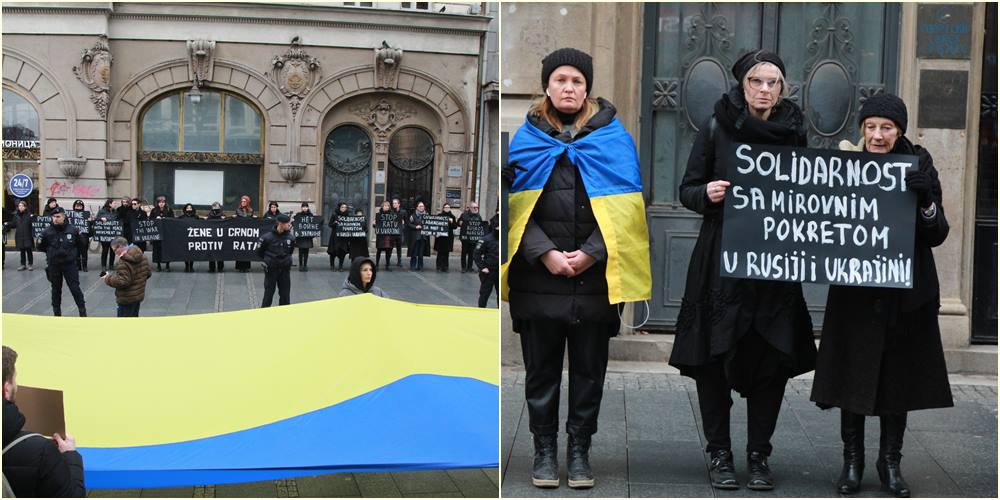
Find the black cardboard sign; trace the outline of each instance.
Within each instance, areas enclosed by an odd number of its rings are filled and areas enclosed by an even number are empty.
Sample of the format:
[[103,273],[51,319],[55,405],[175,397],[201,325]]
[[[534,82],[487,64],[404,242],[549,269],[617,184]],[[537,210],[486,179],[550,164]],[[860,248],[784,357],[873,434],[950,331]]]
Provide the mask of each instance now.
[[366,226],[365,228],[367,222],[365,216],[338,216],[337,220],[336,237],[366,237]]

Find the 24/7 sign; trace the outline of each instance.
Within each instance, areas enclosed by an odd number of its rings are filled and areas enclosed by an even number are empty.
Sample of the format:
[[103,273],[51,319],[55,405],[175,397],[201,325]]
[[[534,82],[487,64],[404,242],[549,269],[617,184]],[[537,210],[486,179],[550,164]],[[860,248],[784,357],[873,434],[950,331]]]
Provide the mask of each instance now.
[[12,176],[9,182],[8,187],[9,192],[15,197],[22,198],[29,196],[34,190],[33,182],[30,176],[19,173]]

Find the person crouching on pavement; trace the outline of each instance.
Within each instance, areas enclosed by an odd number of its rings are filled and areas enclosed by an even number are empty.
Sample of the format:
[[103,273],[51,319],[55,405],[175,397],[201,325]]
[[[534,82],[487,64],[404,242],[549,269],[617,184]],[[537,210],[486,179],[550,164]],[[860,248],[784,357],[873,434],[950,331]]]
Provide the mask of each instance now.
[[54,316],[61,316],[62,281],[65,280],[78,307],[80,317],[87,317],[84,295],[80,287],[77,263],[79,254],[86,251],[78,228],[68,225],[64,209],[57,206],[52,213],[52,223],[42,234],[39,250],[46,252],[47,260],[46,273],[51,285],[51,300]]
[[105,284],[115,289],[118,317],[138,317],[141,303],[144,298],[146,284],[151,274],[149,262],[142,250],[133,244],[129,244],[125,238],[117,237],[111,243],[111,247],[118,260],[113,272],[102,275],[102,279]]
[[275,219],[275,228],[260,237],[255,251],[257,256],[263,259],[265,270],[265,290],[261,308],[271,307],[276,287],[279,295],[279,305],[290,305],[290,271],[295,243],[290,231],[291,225],[291,218],[286,214],[281,213]]
[[476,264],[479,268],[479,276],[481,283],[478,305],[481,308],[485,308],[488,302],[489,297],[494,290],[498,290],[499,284],[499,255],[500,251],[499,230],[499,215],[497,214],[489,221],[490,231],[483,239],[479,241],[473,252]]
[[368,293],[381,297],[388,297],[386,293],[381,289],[374,285],[377,270],[375,262],[369,257],[364,256],[353,258],[349,273],[338,296],[342,297],[361,294]]

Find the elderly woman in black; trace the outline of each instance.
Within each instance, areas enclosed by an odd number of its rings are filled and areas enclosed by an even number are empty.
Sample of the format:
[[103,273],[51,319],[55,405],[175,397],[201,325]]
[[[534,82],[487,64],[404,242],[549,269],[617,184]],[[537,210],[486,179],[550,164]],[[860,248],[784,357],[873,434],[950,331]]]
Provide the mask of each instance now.
[[746,487],[756,490],[773,490],[774,483],[767,461],[787,379],[813,369],[816,355],[811,322],[799,283],[720,278],[720,247],[722,235],[723,203],[729,184],[724,166],[715,160],[724,156],[731,144],[739,142],[796,146],[806,146],[802,112],[795,103],[781,97],[788,94],[783,61],[775,54],[757,50],[741,57],[731,70],[738,83],[715,104],[713,116],[699,129],[680,188],[680,198],[685,207],[704,215],[690,263],[670,363],[695,380],[710,461],[710,483],[717,489],[739,489],[731,448],[730,427],[731,390],[747,399],[747,461],[750,474]]
[[883,488],[898,497],[910,497],[910,489],[900,473],[901,452],[908,411],[953,406],[938,322],[939,286],[932,248],[942,244],[950,231],[942,205],[942,190],[930,152],[906,139],[907,109],[902,100],[894,95],[880,94],[868,99],[861,108],[859,121],[863,137],[860,148],[869,153],[916,155],[919,159],[918,168],[906,174],[906,188],[917,196],[917,204],[912,289],[900,289],[845,286],[830,286],[811,400],[822,408],[839,407],[841,411],[841,435],[844,447],[844,466],[836,487],[841,494],[858,493],[864,468],[864,423],[866,415],[879,416],[881,434],[876,468]]

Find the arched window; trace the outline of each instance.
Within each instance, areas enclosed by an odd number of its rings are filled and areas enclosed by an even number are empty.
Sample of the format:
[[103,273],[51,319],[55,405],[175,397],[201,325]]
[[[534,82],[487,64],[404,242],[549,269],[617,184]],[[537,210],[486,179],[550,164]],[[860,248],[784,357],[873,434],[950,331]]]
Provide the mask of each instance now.
[[2,135],[4,141],[39,141],[39,119],[38,114],[33,105],[20,95],[7,89],[3,89],[2,98],[3,109],[2,118]]
[[[30,102],[17,93],[5,88],[2,93],[2,127],[4,180],[18,173],[30,174],[35,180],[34,190],[27,196],[23,198],[28,204],[29,213],[38,213],[39,190],[38,185],[38,161],[41,157],[40,150],[39,114]],[[13,207],[17,199],[8,190],[4,188],[4,207]]]
[[163,194],[173,206],[190,202],[200,209],[207,209],[215,201],[221,202],[225,211],[233,211],[241,195],[250,195],[255,209],[260,210],[263,156],[262,151],[262,115],[255,106],[233,94],[203,89],[197,99],[186,91],[165,95],[150,104],[144,111],[141,118],[139,158],[142,198],[149,200]]

